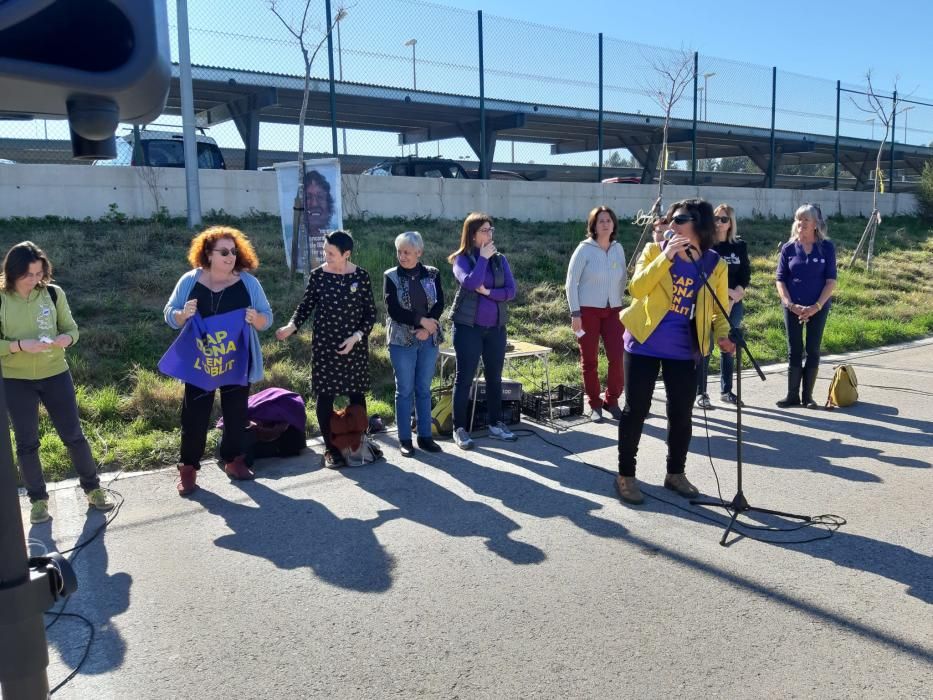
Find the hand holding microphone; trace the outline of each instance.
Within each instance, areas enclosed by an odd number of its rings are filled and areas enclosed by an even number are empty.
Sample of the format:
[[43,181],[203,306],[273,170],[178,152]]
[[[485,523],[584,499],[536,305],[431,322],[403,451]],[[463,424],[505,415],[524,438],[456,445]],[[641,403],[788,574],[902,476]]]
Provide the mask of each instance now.
[[675,255],[680,254],[683,259],[689,259],[693,261],[694,257],[691,251],[695,249],[689,238],[670,229],[664,231],[664,238],[667,243],[664,249],[664,253],[669,260],[673,261]]

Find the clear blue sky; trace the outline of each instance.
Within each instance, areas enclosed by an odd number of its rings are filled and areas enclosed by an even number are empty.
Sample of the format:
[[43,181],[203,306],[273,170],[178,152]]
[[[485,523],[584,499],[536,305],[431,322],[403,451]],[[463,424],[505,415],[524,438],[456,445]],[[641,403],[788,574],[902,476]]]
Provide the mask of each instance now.
[[496,15],[586,32],[603,32],[605,36],[674,48],[689,47],[702,53],[848,83],[862,83],[866,70],[871,68],[879,86],[889,90],[898,75],[901,90],[933,102],[933,52],[929,31],[933,23],[933,4],[927,0],[888,0],[884,2],[861,0],[784,0],[780,2],[762,2],[753,0],[644,2],[593,0],[507,0],[433,0],[436,4],[470,10],[482,9],[485,15]]

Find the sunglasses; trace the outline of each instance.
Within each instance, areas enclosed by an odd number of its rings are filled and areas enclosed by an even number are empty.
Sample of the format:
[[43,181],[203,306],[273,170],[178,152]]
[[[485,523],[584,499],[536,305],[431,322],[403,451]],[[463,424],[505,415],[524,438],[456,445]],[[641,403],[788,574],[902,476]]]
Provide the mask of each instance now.
[[691,222],[695,221],[695,217],[691,214],[680,214],[672,217],[672,222],[676,224],[681,225]]
[[216,248],[211,251],[218,254],[222,257],[227,257],[231,255],[235,257],[237,256],[237,249],[235,248],[225,249],[227,248]]
[[714,222],[715,221],[719,223],[726,224],[731,222],[731,218],[728,216],[718,216],[714,218]]

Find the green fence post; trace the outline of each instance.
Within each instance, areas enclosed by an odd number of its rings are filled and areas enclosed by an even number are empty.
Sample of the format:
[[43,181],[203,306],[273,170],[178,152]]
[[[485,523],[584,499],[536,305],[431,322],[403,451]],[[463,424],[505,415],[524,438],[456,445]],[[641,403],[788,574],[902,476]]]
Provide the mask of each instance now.
[[774,188],[776,175],[775,161],[776,157],[776,137],[775,133],[776,117],[776,95],[777,67],[772,67],[772,99],[771,120],[770,153],[768,184],[769,188]]
[[[692,146],[691,165],[692,171],[691,182],[694,187],[697,183],[697,116],[698,94],[698,52],[694,51],[694,58],[693,102],[692,135]],[[667,153],[661,155],[666,161]]]
[[837,80],[836,85],[836,113],[835,130],[834,153],[834,164],[833,189],[838,191],[839,167],[840,135],[840,109],[841,81]]

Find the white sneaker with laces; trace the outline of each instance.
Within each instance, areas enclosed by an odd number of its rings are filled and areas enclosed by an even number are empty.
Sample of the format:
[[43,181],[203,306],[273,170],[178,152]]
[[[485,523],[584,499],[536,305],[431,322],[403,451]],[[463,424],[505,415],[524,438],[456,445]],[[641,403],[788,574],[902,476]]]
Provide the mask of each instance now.
[[463,450],[469,450],[474,447],[474,443],[469,434],[464,428],[456,428],[453,435],[456,445]]
[[505,441],[516,441],[517,437],[513,434],[503,422],[499,421],[494,426],[490,426],[488,430],[490,437]]

